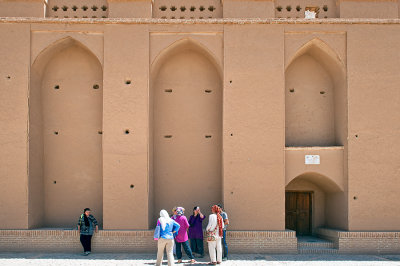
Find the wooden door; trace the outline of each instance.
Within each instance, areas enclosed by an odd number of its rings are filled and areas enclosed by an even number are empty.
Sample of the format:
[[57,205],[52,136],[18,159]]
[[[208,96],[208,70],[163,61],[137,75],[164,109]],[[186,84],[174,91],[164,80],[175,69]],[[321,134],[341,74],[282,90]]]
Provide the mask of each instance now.
[[307,235],[311,235],[312,231],[311,230],[311,217],[312,213],[311,202],[311,198],[312,192],[286,192],[285,200],[286,218],[285,217],[286,228],[292,230],[296,231],[296,234],[300,236]]

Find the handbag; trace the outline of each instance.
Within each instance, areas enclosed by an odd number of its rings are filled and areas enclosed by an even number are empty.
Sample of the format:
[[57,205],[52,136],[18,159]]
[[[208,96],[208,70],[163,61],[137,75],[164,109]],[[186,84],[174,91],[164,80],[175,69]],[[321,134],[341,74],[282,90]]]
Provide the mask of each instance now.
[[216,240],[216,238],[218,226],[217,227],[216,225],[215,230],[211,231],[207,231],[206,234],[207,238],[207,242],[217,241]]

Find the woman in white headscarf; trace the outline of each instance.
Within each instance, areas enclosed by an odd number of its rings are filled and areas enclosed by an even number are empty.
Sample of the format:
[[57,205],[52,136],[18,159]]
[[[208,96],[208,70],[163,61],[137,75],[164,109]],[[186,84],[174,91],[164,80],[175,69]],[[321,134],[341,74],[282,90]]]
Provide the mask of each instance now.
[[162,264],[164,249],[166,249],[167,256],[168,260],[168,266],[174,265],[173,247],[174,243],[174,236],[176,236],[179,230],[180,226],[177,222],[173,221],[169,216],[167,210],[160,210],[160,217],[157,222],[157,224],[154,235],[154,239],[158,241],[158,246],[157,259],[156,266],[160,266]]

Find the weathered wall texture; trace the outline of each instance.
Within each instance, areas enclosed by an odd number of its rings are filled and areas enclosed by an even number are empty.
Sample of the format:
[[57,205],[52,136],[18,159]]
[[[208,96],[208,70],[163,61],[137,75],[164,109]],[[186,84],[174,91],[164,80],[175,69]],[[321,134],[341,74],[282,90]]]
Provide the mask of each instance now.
[[[42,227],[73,228],[83,208],[90,207],[105,229],[142,230],[153,228],[161,207],[170,210],[175,204],[185,207],[189,216],[194,205],[200,205],[205,213],[209,214],[210,205],[222,202],[230,216],[232,230],[285,230],[285,191],[314,191],[313,231],[322,226],[345,230],[399,230],[400,210],[398,206],[399,172],[400,92],[399,69],[400,25],[398,20],[369,19],[307,20],[268,19],[264,20],[224,19],[209,20],[113,19],[44,19],[1,18],[0,33],[4,38],[0,45],[0,124],[2,131],[0,141],[3,152],[0,156],[0,229],[24,229]],[[247,9],[237,10],[240,1],[226,1],[221,17],[274,17],[276,1],[243,1]],[[123,9],[140,2],[144,17],[152,16],[147,1],[110,1],[107,13],[118,18],[118,9],[111,10],[113,5]],[[389,1],[378,5],[387,18],[395,17],[395,2]],[[355,17],[354,8],[347,8],[348,1],[340,1],[340,16]],[[305,165],[304,157],[311,154],[321,156],[319,165]],[[366,11],[359,16],[383,17]]]
[[[103,191],[104,229],[147,229],[149,225],[148,213],[150,209],[149,202],[148,155],[149,131],[148,127],[149,81],[149,37],[147,25],[108,25],[103,28],[104,32],[104,70],[103,145]],[[122,213],[124,218],[120,219]]]
[[29,62],[29,47],[30,43],[29,32],[29,25],[25,24],[12,24],[12,25],[0,24],[0,33],[7,41],[0,44],[1,55],[0,66],[1,71],[0,84],[0,128],[2,129],[0,140],[2,152],[0,156],[0,219],[2,228],[18,228],[22,229],[28,227],[28,205],[32,203],[30,193],[34,193],[37,191],[32,191],[28,192],[28,156],[27,152],[28,146],[28,133],[27,126],[28,104]]
[[[353,52],[348,52],[349,122],[349,145],[348,149],[349,157],[348,163],[349,175],[349,230],[399,230],[400,207],[397,203],[400,184],[399,175],[399,157],[400,143],[397,137],[399,132],[400,118],[397,114],[400,109],[400,92],[398,88],[400,84],[399,74],[400,66],[400,55],[396,52],[400,44],[399,30],[398,26],[387,26],[384,31],[381,27],[373,26],[369,27],[362,26],[348,30],[348,50]],[[375,47],[372,52],[370,47]],[[369,38],[372,34],[375,38]]]
[[[224,48],[225,52],[224,71],[224,189],[224,203],[230,214],[230,218],[236,222],[231,224],[234,229],[243,229],[251,227],[258,231],[268,227],[272,230],[284,230],[284,224],[284,124],[284,99],[283,46],[284,37],[282,25],[272,25],[266,29],[261,25],[233,25],[224,27]],[[247,208],[238,208],[245,198]],[[243,217],[254,217],[251,219],[243,219]]]
[[182,40],[159,56],[152,74],[152,99],[153,121],[152,125],[153,141],[154,206],[155,210],[165,209],[169,210],[173,206],[184,206],[190,214],[192,207],[198,205],[208,213],[211,205],[221,201],[222,181],[222,84],[219,67],[211,55],[197,44]]

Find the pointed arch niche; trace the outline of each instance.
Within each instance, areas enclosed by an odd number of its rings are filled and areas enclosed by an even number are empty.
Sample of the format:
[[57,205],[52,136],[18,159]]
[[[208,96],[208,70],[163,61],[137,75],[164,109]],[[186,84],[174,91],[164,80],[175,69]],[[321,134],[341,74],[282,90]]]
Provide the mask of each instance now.
[[[308,231],[303,228],[309,226],[309,235],[315,235],[319,227],[339,228],[345,230],[347,222],[347,205],[345,193],[341,187],[330,178],[319,173],[315,172],[306,172],[299,175],[286,184],[286,198],[285,202],[286,208],[286,228],[297,231],[301,236],[301,231]],[[302,194],[310,193],[311,198],[306,200]],[[298,196],[303,196],[296,199],[295,194],[301,194]]]
[[150,114],[150,189],[150,205],[155,209],[151,211],[155,217],[161,209],[171,210],[173,206],[181,206],[186,208],[188,215],[194,206],[200,206],[205,213],[209,213],[210,205],[221,201],[222,196],[222,84],[220,68],[209,51],[200,44],[189,39],[183,39],[168,47],[158,55],[151,67]]
[[299,147],[304,146],[327,146],[344,145],[346,138],[347,97],[346,92],[346,73],[344,64],[334,51],[325,43],[319,39],[313,39],[302,47],[295,55],[289,63],[285,72],[285,108],[286,146],[290,147],[295,146]]
[[72,38],[68,37],[53,44],[40,53],[31,68],[31,74],[29,102],[29,199],[30,227],[55,227],[70,228],[75,227],[77,218],[85,207],[90,207],[100,223],[102,223],[102,115],[103,75],[102,66],[96,56],[80,43]]

